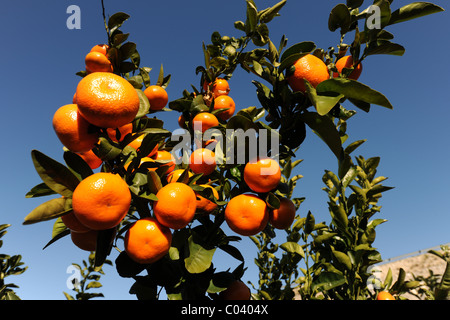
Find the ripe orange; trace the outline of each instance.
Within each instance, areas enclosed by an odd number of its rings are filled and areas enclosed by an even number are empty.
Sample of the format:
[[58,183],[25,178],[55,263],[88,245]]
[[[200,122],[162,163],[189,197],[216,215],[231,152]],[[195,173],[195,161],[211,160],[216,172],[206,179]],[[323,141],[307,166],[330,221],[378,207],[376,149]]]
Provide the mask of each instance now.
[[72,231],[70,233],[72,242],[79,248],[86,251],[94,251],[96,250],[97,240],[98,231],[96,230],[89,230],[91,231],[81,233]]
[[185,121],[185,116],[184,118],[183,114],[181,114],[178,119],[178,123],[181,129],[182,128],[186,128]]
[[113,72],[113,67],[109,59],[103,54],[99,52],[95,51],[91,51],[86,55],[85,60],[85,64],[86,70],[88,74],[98,72]]
[[128,256],[137,263],[144,264],[149,264],[155,262],[160,259],[166,254],[167,254],[170,248],[172,239],[172,234],[169,228],[165,227],[153,218],[148,217],[137,220],[126,232],[124,243],[125,250]]
[[263,193],[268,192],[276,188],[280,181],[281,177],[281,170],[279,165],[276,160],[269,158],[262,158],[254,163],[250,162],[245,165],[244,170],[244,180],[249,187],[254,191],[259,193]]
[[[218,207],[217,204],[210,200],[198,194],[197,195],[197,212],[202,213],[210,213],[216,209]],[[217,200],[219,199],[219,195],[216,189],[209,185],[203,184],[199,186],[212,189],[213,195]]]
[[189,168],[196,174],[203,173],[203,175],[208,175],[214,172],[216,167],[216,163],[215,156],[214,152],[209,149],[205,148],[199,148],[192,152],[189,162]]
[[231,230],[243,236],[248,236],[255,235],[263,230],[268,223],[269,215],[268,207],[264,201],[255,195],[251,194],[241,194],[234,197],[229,201],[225,210],[225,219]]
[[[178,181],[178,180],[185,170],[186,169],[178,169],[173,171],[167,175],[167,179],[168,183],[173,183]],[[188,174],[189,178],[193,176],[193,173],[189,171],[188,170]]]
[[[141,159],[138,167],[144,163],[148,162],[155,163],[155,160],[152,158],[148,157],[145,157],[141,158]],[[149,167],[148,170],[151,171],[157,171],[155,170],[159,168],[156,166],[152,167]],[[127,170],[131,162],[131,160],[124,165],[124,169]]]
[[200,113],[199,113],[193,118],[192,123],[194,129],[197,129],[197,125],[199,127],[200,131],[204,133],[207,130],[213,127],[219,126],[219,122],[216,116],[208,112],[202,112]]
[[213,86],[213,91],[214,97],[217,97],[223,95],[228,95],[230,91],[230,88],[228,83],[227,80],[226,80],[222,78],[218,78],[214,81]]
[[72,211],[62,216],[61,217],[61,218],[63,222],[66,226],[69,229],[74,232],[81,233],[87,232],[91,230],[80,222]]
[[151,85],[144,90],[144,93],[148,99],[150,103],[150,110],[156,111],[162,109],[167,105],[168,101],[168,95],[165,89],[162,87],[158,85]]
[[107,53],[109,49],[109,46],[106,44],[98,44],[91,48],[90,52],[97,52],[101,53],[106,56]]
[[250,288],[246,285],[240,280],[234,280],[229,286],[226,290],[222,291],[219,295],[221,299],[226,300],[250,300],[251,296]]
[[128,185],[119,175],[105,172],[99,172],[91,175],[80,182],[73,192],[72,201],[73,212],[79,221],[90,229],[97,230],[109,229],[118,225],[126,215],[130,207],[131,201],[131,194]]
[[96,169],[100,167],[103,163],[103,162],[92,150],[88,150],[90,151],[77,153],[89,166],[92,169]]
[[[112,141],[117,142],[122,141],[125,137],[128,134],[132,133],[133,125],[132,123],[128,123],[118,128],[111,128],[107,128],[107,132],[108,136]],[[115,131],[118,129],[119,133],[120,133],[120,138],[118,141],[117,136],[117,132]]]
[[174,170],[176,165],[175,160],[171,153],[169,151],[163,150],[157,150],[157,152],[153,155],[153,159],[157,161],[164,160],[170,160],[172,161],[166,162],[168,163],[163,165],[168,166],[168,170],[165,172],[168,174]]
[[[339,77],[339,75],[345,67],[346,68],[352,68],[354,63],[352,55],[348,55],[341,58],[337,61],[335,65],[339,73],[333,73],[333,77]],[[355,66],[353,71],[348,75],[348,79],[350,79],[357,80],[361,74],[362,72],[362,64],[360,63],[356,66]]]
[[69,104],[61,107],[56,111],[53,117],[53,127],[58,138],[64,146],[73,152],[85,152],[91,150],[98,141],[99,137],[99,133],[81,115],[76,104]]
[[118,128],[133,121],[139,109],[140,101],[137,93],[133,86],[125,79],[113,73],[101,72],[95,72],[84,77],[78,84],[76,92],[77,98],[77,105],[82,116],[89,122],[99,127],[108,128]]
[[[128,144],[128,146],[130,146],[137,150],[139,149],[145,136],[145,134],[142,134]],[[150,157],[151,157],[155,155],[158,150],[158,145],[156,145],[151,152],[147,155],[145,156]]]
[[291,226],[291,225],[294,220],[296,212],[296,208],[294,204],[290,199],[286,198],[280,198],[280,208],[271,210],[269,216],[269,221],[274,228],[281,229],[285,229]]
[[228,108],[228,110],[222,112],[217,114],[217,117],[223,120],[227,120],[232,117],[235,111],[235,103],[233,99],[230,96],[226,95],[222,95],[214,99],[214,110]]
[[172,229],[180,229],[188,225],[193,219],[196,209],[196,196],[194,191],[186,184],[179,182],[174,182],[166,185],[159,190],[156,195],[158,199],[153,206],[154,214],[157,220],[162,224]]
[[395,299],[389,292],[385,291],[380,291],[377,296],[376,300],[395,300]]
[[326,65],[322,60],[312,54],[308,54],[297,60],[294,64],[295,71],[287,77],[288,84],[294,92],[298,91],[305,92],[306,90],[304,80],[305,79],[315,88],[318,84],[325,80],[329,79],[329,73],[328,69]]

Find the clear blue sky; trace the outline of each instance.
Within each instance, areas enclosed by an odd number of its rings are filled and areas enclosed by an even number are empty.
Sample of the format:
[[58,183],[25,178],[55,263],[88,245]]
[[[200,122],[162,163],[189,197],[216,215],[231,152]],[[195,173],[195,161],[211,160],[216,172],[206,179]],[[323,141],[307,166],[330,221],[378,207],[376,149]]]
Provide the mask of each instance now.
[[[6,279],[21,286],[16,290],[21,299],[65,299],[61,291],[71,292],[66,288],[67,268],[72,262],[79,263],[89,255],[72,245],[68,237],[43,250],[43,246],[50,240],[53,221],[27,226],[21,225],[25,215],[47,198],[25,199],[25,195],[32,187],[41,182],[33,166],[30,155],[31,149],[37,149],[62,162],[62,146],[53,131],[51,123],[53,114],[58,107],[71,102],[79,78],[74,73],[84,68],[84,57],[93,45],[107,41],[102,18],[100,1],[3,1],[1,7],[3,29],[0,56],[2,75],[0,79],[1,115],[3,130],[1,165],[2,179],[0,198],[0,223],[12,224],[0,253],[21,254],[28,268],[24,274]],[[447,11],[389,27],[396,41],[407,48],[404,56],[373,56],[366,60],[360,81],[385,94],[394,106],[394,111],[374,106],[369,114],[359,112],[349,124],[350,140],[365,139],[369,140],[354,153],[365,157],[382,156],[378,174],[389,177],[385,184],[396,188],[384,194],[380,203],[383,207],[380,217],[389,221],[378,227],[375,244],[384,259],[449,242],[450,213],[447,201],[450,194],[450,175],[447,165],[450,154],[448,126],[450,115],[448,99],[450,66],[446,59],[450,46],[450,21]],[[137,43],[143,66],[152,67],[151,77],[155,83],[161,63],[172,79],[168,89],[170,100],[179,99],[183,90],[199,84],[199,77],[195,75],[195,67],[203,64],[202,42],[209,43],[211,32],[218,30],[222,35],[241,36],[240,31],[233,29],[234,20],[245,20],[245,1],[182,1],[178,0],[154,1],[129,1],[105,0],[108,15],[122,10],[132,16],[121,29],[131,34],[129,40]],[[324,49],[339,44],[339,34],[330,32],[327,27],[328,15],[336,1],[310,1],[288,0],[279,17],[270,22],[271,38],[276,44],[284,33],[290,44],[311,40]],[[319,221],[330,221],[321,179],[324,169],[337,171],[337,165],[333,155],[317,137],[308,131],[307,139],[296,156],[304,160],[295,173],[304,175],[296,189],[296,195],[307,197],[298,212],[304,216],[310,209]],[[255,78],[238,68],[230,82],[232,96],[239,109],[254,105],[259,106],[251,80]],[[101,290],[107,299],[135,299],[128,291],[134,280],[120,278],[113,267],[105,266],[106,275],[101,280],[104,286]],[[244,279],[257,283],[257,270],[253,263],[256,251],[252,243],[245,239],[237,245],[245,257],[247,269]],[[66,29],[67,7],[73,3],[81,8],[81,30]],[[218,254],[214,261],[218,270],[234,269],[238,264],[227,255]],[[169,130],[176,129],[177,112],[160,114]],[[256,0],[261,9],[278,2]],[[397,8],[413,1],[395,0],[392,7]],[[444,0],[433,1],[448,10],[448,2]],[[113,249],[110,259],[114,261],[118,253]]]

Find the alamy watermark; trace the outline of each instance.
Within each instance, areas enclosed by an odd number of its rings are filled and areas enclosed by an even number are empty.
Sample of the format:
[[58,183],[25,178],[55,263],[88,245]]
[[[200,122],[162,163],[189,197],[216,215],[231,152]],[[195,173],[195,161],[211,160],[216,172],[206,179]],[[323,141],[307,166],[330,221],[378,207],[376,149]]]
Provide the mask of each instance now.
[[68,289],[75,290],[80,288],[81,274],[80,266],[79,268],[78,266],[71,264],[73,265],[68,266],[66,270],[66,273],[71,274],[67,279],[66,281],[66,285]]
[[67,7],[66,12],[66,13],[71,15],[66,19],[66,25],[69,30],[76,29],[81,29],[81,10],[79,6],[75,5],[71,5]]

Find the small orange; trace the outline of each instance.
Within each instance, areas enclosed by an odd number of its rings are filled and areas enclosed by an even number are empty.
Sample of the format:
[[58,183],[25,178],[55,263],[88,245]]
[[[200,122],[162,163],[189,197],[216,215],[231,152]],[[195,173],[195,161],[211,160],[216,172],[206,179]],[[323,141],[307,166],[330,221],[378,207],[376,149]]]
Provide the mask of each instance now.
[[180,182],[174,182],[166,185],[157,192],[156,196],[158,200],[154,202],[153,208],[156,219],[162,224],[172,229],[180,229],[185,227],[193,220],[196,209],[196,196],[192,188],[185,184]]
[[277,187],[280,181],[281,177],[281,170],[279,165],[277,161],[273,159],[269,158],[262,158],[254,162],[250,162],[245,165],[244,170],[244,180],[249,187],[254,191],[259,193],[263,193],[268,192],[272,190]]
[[213,127],[219,126],[219,122],[216,116],[208,112],[201,112],[194,116],[192,123],[194,130],[198,127],[199,131],[203,132],[203,133],[207,130]]
[[149,264],[157,261],[167,254],[170,248],[172,240],[172,234],[169,228],[166,227],[159,223],[156,219],[149,217],[140,219],[133,223],[126,233],[124,243],[125,250],[128,256],[137,263],[144,264]]
[[99,52],[93,51],[91,51],[86,55],[85,60],[86,70],[88,74],[98,72],[113,72],[113,67],[109,59],[103,54]]
[[[178,169],[173,171],[167,175],[167,179],[168,183],[173,183],[178,181],[178,180],[185,170],[186,169]],[[193,176],[193,173],[189,171],[188,172],[188,176],[189,178]]]
[[170,160],[172,161],[166,162],[168,163],[163,165],[168,166],[168,169],[166,173],[168,174],[174,170],[176,165],[175,160],[171,153],[171,152],[164,150],[157,150],[157,152],[153,155],[153,159],[157,161],[164,160]]
[[69,104],[61,107],[56,111],[53,117],[53,127],[57,136],[63,145],[71,151],[74,152],[85,152],[91,150],[98,141],[99,137],[98,131],[88,122],[85,119],[80,113],[76,104]]
[[326,64],[322,60],[315,56],[311,54],[307,54],[301,58],[296,61],[293,65],[295,69],[293,73],[287,77],[288,84],[294,92],[298,91],[305,92],[306,90],[304,79],[306,79],[314,88],[320,83],[325,80],[329,79],[329,72]]
[[246,285],[240,280],[234,280],[229,286],[226,290],[222,291],[219,295],[221,299],[226,300],[250,300],[251,296],[250,288]]
[[95,72],[84,77],[78,84],[76,92],[77,98],[77,105],[82,116],[90,123],[103,128],[118,128],[133,121],[139,109],[140,103],[138,94],[134,87],[125,79],[113,73],[101,72]]
[[[148,157],[144,157],[142,158],[141,159],[139,165],[140,166],[144,163],[148,162],[153,163],[155,163],[155,160],[152,158]],[[152,167],[149,167],[148,170],[151,171],[155,171],[159,168],[156,166]],[[124,169],[127,170],[131,162],[131,160],[124,165]]]
[[94,251],[96,250],[97,240],[98,231],[96,230],[89,230],[91,231],[81,233],[72,231],[70,233],[72,242],[79,248],[86,251]]
[[215,155],[213,151],[209,149],[205,148],[199,148],[192,152],[189,162],[189,168],[196,174],[204,173],[202,175],[209,175],[215,171],[216,165]]
[[296,210],[295,204],[289,199],[284,197],[280,199],[280,206],[278,209],[274,209],[270,211],[269,220],[273,227],[279,229],[285,229],[290,227],[295,218]]
[[380,291],[377,295],[376,301],[377,300],[395,300],[395,299],[389,292],[385,291]]
[[[333,77],[337,78],[344,68],[352,68],[354,63],[352,55],[348,55],[341,58],[337,61],[335,65],[339,73],[333,73]],[[362,72],[362,65],[363,64],[359,63],[348,76],[348,79],[358,80]]]
[[89,166],[92,169],[96,169],[100,167],[103,163],[103,161],[92,151],[94,150],[88,150],[90,151],[77,153]]
[[72,196],[72,203],[73,211],[77,219],[84,225],[93,230],[100,230],[109,229],[118,225],[127,214],[131,203],[131,194],[128,185],[119,175],[105,172],[99,172],[91,175],[81,181],[75,189]]
[[181,114],[178,119],[178,121],[179,127],[184,129],[186,128],[185,121],[186,121],[184,116],[185,115]]
[[264,201],[255,195],[251,194],[240,194],[240,195],[233,197],[228,203],[225,210],[225,219],[231,230],[243,236],[249,236],[254,235],[262,231],[268,223],[269,215],[268,207]]
[[233,99],[230,96],[226,95],[222,95],[214,99],[214,110],[216,110],[228,108],[228,110],[222,112],[217,114],[217,117],[224,121],[227,120],[232,117],[235,111],[235,103]]
[[109,46],[106,44],[98,44],[91,48],[90,52],[97,52],[101,53],[106,56],[109,49]]
[[158,85],[151,85],[144,90],[144,93],[148,99],[150,103],[150,110],[157,111],[162,109],[167,105],[168,101],[168,95],[165,89],[162,87]]
[[214,97],[217,97],[223,95],[228,95],[230,91],[230,87],[227,81],[228,80],[226,80],[222,78],[218,78],[214,81],[213,86],[213,91]]
[[[125,137],[128,134],[132,133],[133,125],[132,123],[128,123],[118,128],[107,128],[107,132],[108,136],[112,141],[117,142],[122,141]],[[118,130],[120,134],[120,138],[118,141],[117,136],[117,130]]]
[[82,224],[76,217],[72,210],[71,212],[68,213],[62,216],[61,217],[61,218],[63,222],[66,226],[69,229],[74,232],[81,233],[87,232],[92,230]]
[[[145,136],[145,134],[142,134],[128,144],[128,146],[130,146],[137,150],[139,149]],[[155,155],[158,150],[158,145],[156,145],[153,149],[148,155],[145,156],[150,157],[151,157]]]
[[[217,204],[210,200],[198,194],[197,195],[197,212],[202,213],[210,213],[212,212],[218,207]],[[218,200],[219,199],[219,195],[216,189],[209,185],[203,184],[199,186],[201,186],[206,188],[210,188],[212,190],[214,198]]]

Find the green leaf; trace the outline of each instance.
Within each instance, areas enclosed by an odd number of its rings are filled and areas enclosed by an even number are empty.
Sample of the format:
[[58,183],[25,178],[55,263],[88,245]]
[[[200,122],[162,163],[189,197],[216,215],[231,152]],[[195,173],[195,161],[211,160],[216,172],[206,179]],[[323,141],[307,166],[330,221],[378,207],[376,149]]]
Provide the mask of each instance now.
[[62,221],[61,217],[58,217],[55,221],[54,226],[53,224],[52,234],[52,238],[54,238],[59,234],[66,230],[67,228],[63,221]]
[[292,55],[301,54],[305,54],[310,53],[317,48],[314,42],[309,41],[305,41],[293,45],[286,49],[281,56],[280,61],[282,62]]
[[339,28],[341,28],[341,32],[342,34],[346,33],[349,29],[351,22],[351,17],[350,12],[348,8],[345,4],[340,3],[333,8],[329,16],[328,25],[329,30],[333,32]]
[[353,152],[355,150],[365,142],[368,140],[366,139],[362,139],[364,140],[359,140],[354,142],[350,144],[344,149],[345,153],[349,154]]
[[240,261],[244,262],[244,258],[241,253],[237,248],[233,246],[228,244],[224,244],[219,246],[220,249],[226,252],[236,259]]
[[214,248],[209,250],[198,244],[194,242],[193,238],[191,235],[188,240],[189,253],[188,257],[184,259],[185,263],[186,270],[190,273],[201,273],[207,270],[211,265],[213,256],[216,249]]
[[424,16],[431,14],[441,12],[445,10],[441,7],[436,5],[428,2],[413,2],[398,9],[391,13],[391,17],[389,21],[389,25],[406,21]]
[[327,116],[322,116],[316,113],[310,112],[306,112],[301,114],[299,118],[303,121],[324,141],[335,155],[339,159],[343,150],[342,147],[340,136],[332,120]]
[[374,104],[388,108],[393,110],[393,107],[389,101],[384,95],[379,92],[372,89],[366,85],[354,80],[341,78],[332,78],[334,79],[329,79],[322,82],[316,87],[316,91],[320,94],[321,93],[334,92],[339,94],[343,94],[346,98],[359,100],[370,104]]
[[56,198],[47,201],[41,204],[34,209],[24,218],[23,225],[27,225],[43,221],[46,221],[57,218],[72,210],[71,205],[71,199],[63,198]]
[[56,194],[56,192],[49,188],[45,183],[41,183],[32,188],[26,195],[25,197],[27,198],[31,198],[45,196]]
[[371,55],[382,54],[387,54],[391,55],[402,56],[405,52],[405,48],[402,46],[398,44],[390,42],[391,41],[387,41],[380,44],[371,44],[367,47],[366,54],[367,56]]
[[344,276],[340,274],[332,272],[322,272],[318,277],[313,280],[312,286],[312,290],[315,291],[326,291],[337,287],[344,284],[346,281]]
[[315,219],[312,213],[309,211],[306,217],[306,220],[304,226],[304,230],[305,234],[310,234],[314,229],[315,223]]
[[119,50],[120,52],[120,57],[122,60],[122,61],[127,59],[131,57],[136,51],[136,43],[130,42],[126,42],[121,46]]
[[100,282],[96,281],[91,281],[91,283],[90,281],[86,287],[86,290],[92,288],[98,288],[102,287],[102,284]]
[[282,0],[273,6],[264,10],[261,14],[260,13],[259,19],[262,23],[266,23],[270,22],[273,18],[279,15],[278,13],[286,3],[286,0]]
[[281,249],[282,249],[287,252],[294,254],[297,254],[304,258],[305,258],[305,254],[303,248],[298,243],[288,241],[290,242],[286,242],[280,245]]
[[79,178],[79,180],[82,180],[89,176],[93,174],[93,171],[87,163],[77,154],[70,151],[65,151],[63,155],[63,157],[67,165]]
[[343,252],[335,250],[331,250],[333,255],[339,263],[343,264],[347,269],[347,270],[351,270],[352,268],[352,263],[348,255]]
[[124,22],[130,18],[130,15],[127,14],[123,12],[118,12],[114,14],[108,19],[108,21],[107,26],[108,24],[108,30],[109,28],[111,33],[112,32],[116,29],[120,27]]
[[149,113],[150,109],[150,104],[148,99],[145,95],[143,91],[139,89],[135,89],[138,94],[140,103],[138,112],[136,116],[136,118],[140,118]]
[[61,230],[58,234],[54,234],[56,235],[52,237],[52,239],[42,248],[44,249],[46,248],[53,243],[62,238],[65,236],[70,235],[70,230],[66,228],[62,232]]
[[71,197],[73,192],[80,181],[67,167],[36,150],[32,150],[31,154],[33,163],[37,172],[43,181],[49,188],[63,196],[67,197]]
[[257,9],[253,1],[246,0],[247,6],[247,19],[245,25],[247,30],[246,31],[247,34],[254,32],[256,28],[258,20],[257,13]]
[[314,239],[314,243],[318,245],[320,245],[324,242],[332,238],[338,234],[336,233],[326,233],[315,237]]

